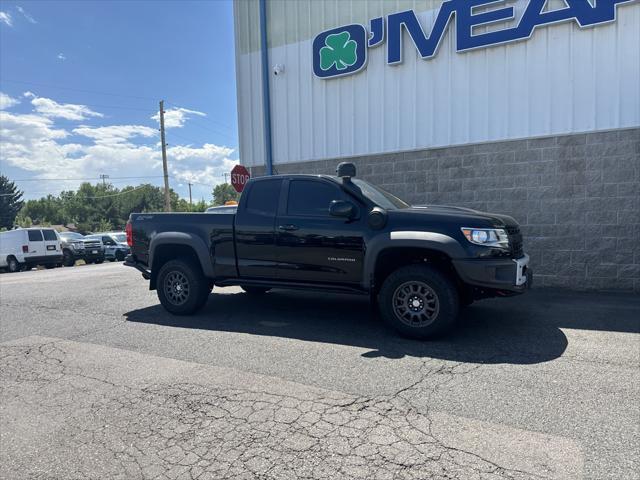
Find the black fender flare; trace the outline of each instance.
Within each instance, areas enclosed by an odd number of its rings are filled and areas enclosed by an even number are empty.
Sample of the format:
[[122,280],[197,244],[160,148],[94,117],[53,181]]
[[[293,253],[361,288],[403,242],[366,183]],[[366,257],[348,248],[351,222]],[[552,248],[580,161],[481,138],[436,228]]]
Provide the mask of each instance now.
[[206,245],[204,241],[199,237],[190,233],[180,232],[163,232],[154,236],[151,241],[149,247],[149,264],[153,271],[153,264],[155,252],[158,246],[170,244],[187,246],[193,249],[197,256],[203,272],[208,277],[214,277],[214,272],[213,263]]
[[447,235],[433,232],[415,231],[396,231],[394,232],[386,232],[377,236],[367,245],[364,262],[363,281],[362,287],[367,290],[371,290],[374,282],[374,275],[377,262],[379,255],[385,250],[393,248],[422,248],[440,252],[452,259],[460,258],[464,258],[468,255],[458,241]]

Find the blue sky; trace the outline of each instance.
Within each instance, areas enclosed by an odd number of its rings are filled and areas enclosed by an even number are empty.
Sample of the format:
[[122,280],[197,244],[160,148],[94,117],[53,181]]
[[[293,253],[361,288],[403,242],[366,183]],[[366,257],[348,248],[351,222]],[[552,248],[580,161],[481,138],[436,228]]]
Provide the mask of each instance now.
[[[147,181],[160,185],[162,173],[156,115],[160,98],[165,100],[171,185],[182,196],[188,196],[187,182],[198,182],[193,189],[195,198],[210,200],[211,185],[225,180],[223,174],[238,161],[233,22],[232,1],[1,1],[0,5],[0,125],[2,132],[0,152],[0,172],[14,179],[42,179],[97,178],[102,173],[112,176],[117,187]],[[28,199],[75,187],[81,182],[73,180],[18,181]],[[137,179],[115,179],[126,176],[149,177]]]

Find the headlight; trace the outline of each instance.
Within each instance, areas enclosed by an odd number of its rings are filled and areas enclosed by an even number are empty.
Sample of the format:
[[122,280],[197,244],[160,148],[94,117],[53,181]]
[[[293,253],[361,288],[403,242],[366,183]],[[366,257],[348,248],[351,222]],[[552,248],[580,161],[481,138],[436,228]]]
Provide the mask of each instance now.
[[509,243],[507,233],[502,229],[481,229],[464,227],[460,229],[468,241],[474,244],[491,247],[504,248],[504,249],[509,248]]
[[77,249],[75,248],[77,247],[73,244],[69,244],[69,247],[73,250]]

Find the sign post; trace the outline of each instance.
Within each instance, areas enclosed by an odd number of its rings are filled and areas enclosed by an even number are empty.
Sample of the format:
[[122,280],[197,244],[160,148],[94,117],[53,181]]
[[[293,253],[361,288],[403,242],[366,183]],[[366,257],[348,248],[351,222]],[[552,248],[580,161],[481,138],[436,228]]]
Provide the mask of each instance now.
[[242,192],[246,184],[250,178],[250,175],[248,171],[244,166],[240,165],[236,165],[231,171],[231,184],[238,193]]

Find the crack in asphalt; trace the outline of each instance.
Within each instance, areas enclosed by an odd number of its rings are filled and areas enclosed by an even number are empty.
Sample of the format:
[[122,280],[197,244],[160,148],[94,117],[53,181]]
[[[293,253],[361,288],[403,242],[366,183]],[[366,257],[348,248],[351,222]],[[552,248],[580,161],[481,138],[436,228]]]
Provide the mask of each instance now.
[[[56,437],[57,447],[77,451],[79,460],[71,465],[57,465],[54,473],[40,471],[26,456],[5,461],[2,470],[12,478],[167,479],[193,480],[258,478],[263,479],[333,479],[344,478],[401,479],[519,480],[543,477],[529,472],[507,468],[477,454],[449,445],[434,432],[430,408],[413,404],[412,399],[426,395],[428,406],[434,393],[457,376],[468,374],[483,366],[460,363],[444,365],[432,359],[423,362],[416,381],[392,394],[376,396],[358,396],[333,392],[304,391],[299,394],[285,394],[247,388],[211,386],[190,382],[176,384],[154,383],[138,387],[115,383],[70,365],[67,353],[58,341],[31,345],[0,346],[0,399],[16,398],[16,392],[28,390],[28,394],[19,395],[20,401],[38,408],[45,408],[51,417],[64,419],[65,437]],[[96,475],[95,458],[102,459]]]

